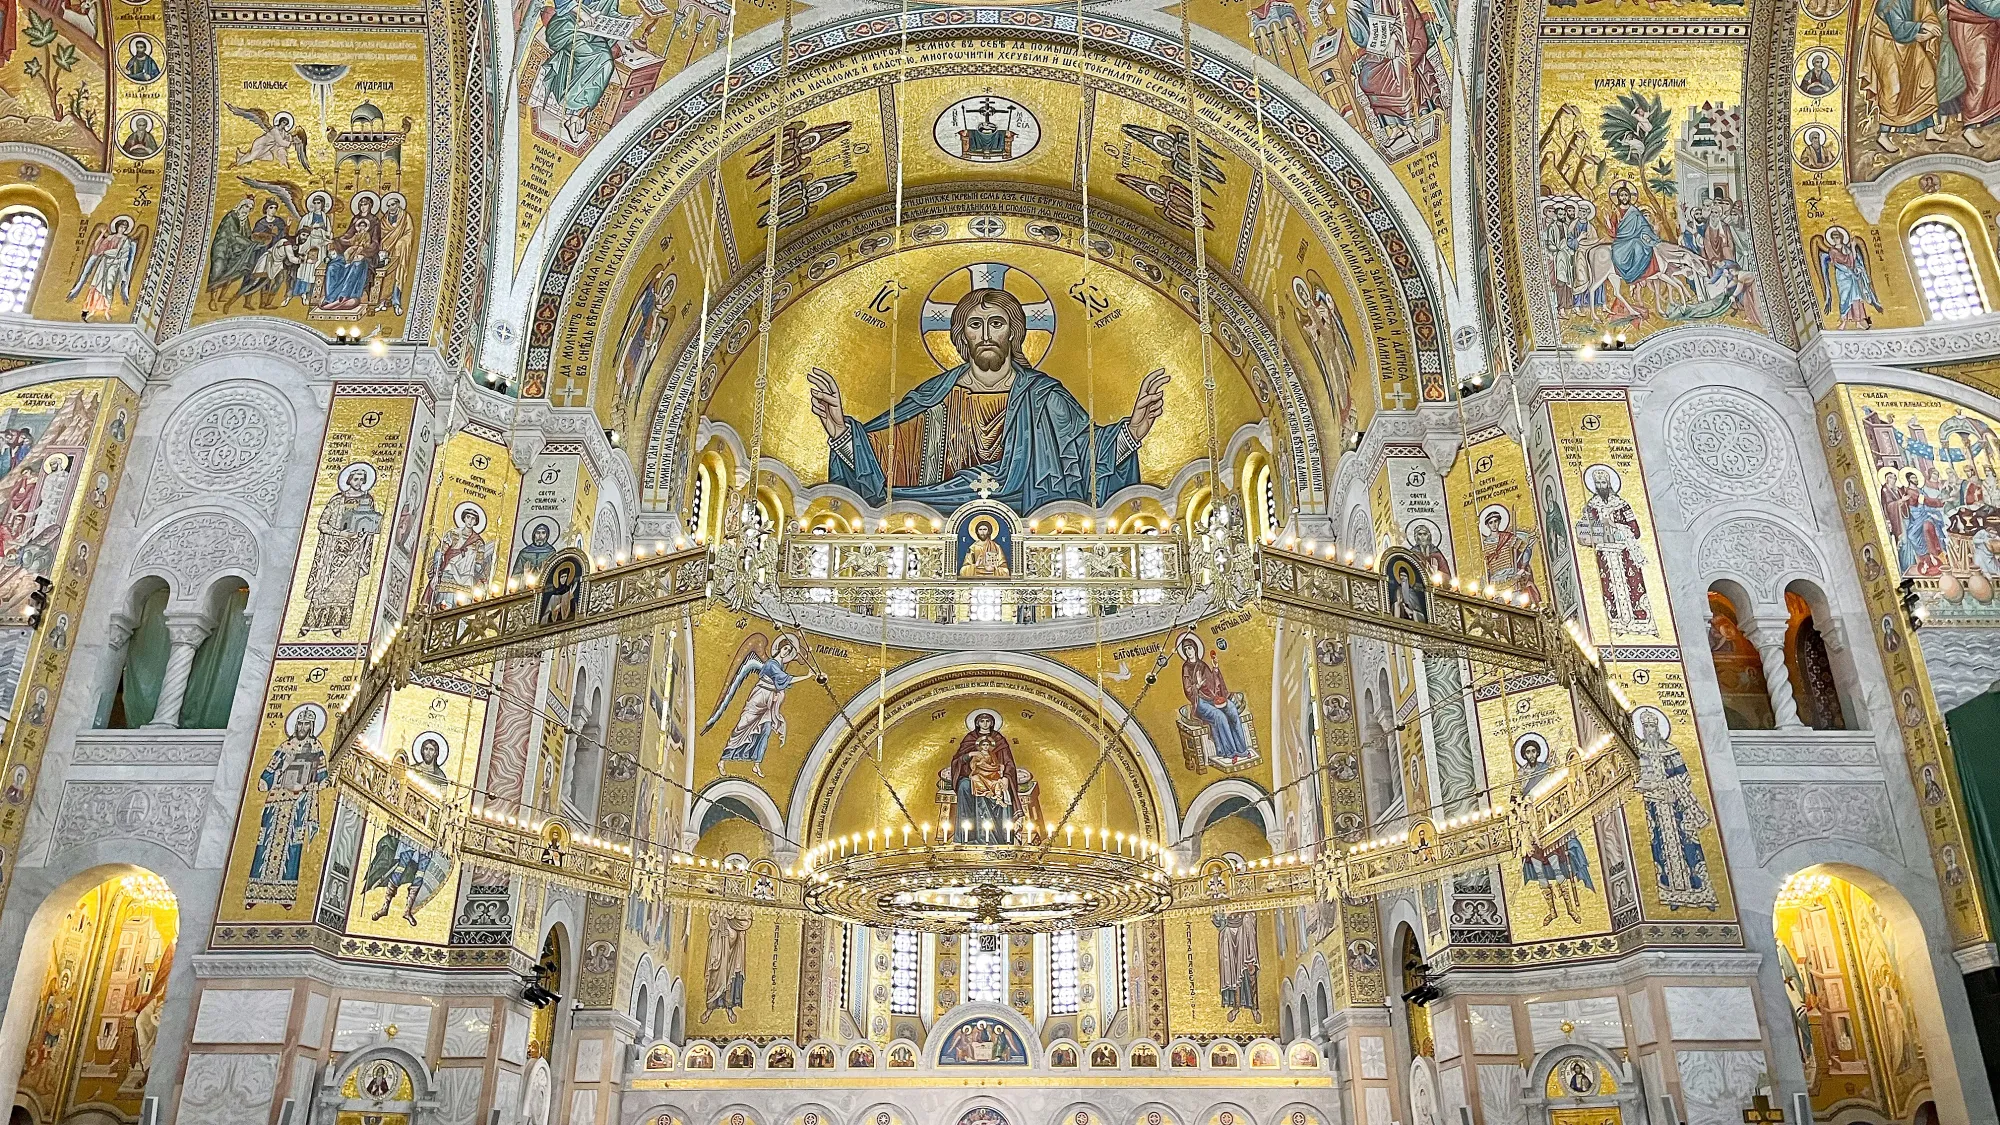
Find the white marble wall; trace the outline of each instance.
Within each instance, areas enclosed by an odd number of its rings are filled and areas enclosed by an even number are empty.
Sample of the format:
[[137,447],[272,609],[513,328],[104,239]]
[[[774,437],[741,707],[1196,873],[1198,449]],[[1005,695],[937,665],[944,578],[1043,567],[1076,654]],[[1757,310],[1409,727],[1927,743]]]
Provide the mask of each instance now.
[[279,1055],[272,1054],[200,1053],[189,1057],[182,1087],[177,1119],[178,1125],[242,1125],[247,1121],[259,1119],[270,1110],[277,1085]]

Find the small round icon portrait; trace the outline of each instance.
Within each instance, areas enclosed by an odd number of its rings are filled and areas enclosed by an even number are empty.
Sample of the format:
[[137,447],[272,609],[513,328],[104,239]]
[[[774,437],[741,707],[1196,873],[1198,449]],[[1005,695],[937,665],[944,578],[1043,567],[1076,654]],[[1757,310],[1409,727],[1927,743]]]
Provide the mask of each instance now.
[[128,36],[122,41],[119,68],[125,78],[133,82],[144,85],[158,81],[163,74],[159,41],[150,35],[141,33]]
[[972,163],[1002,163],[1026,157],[1038,144],[1041,136],[1038,121],[1033,113],[1016,101],[989,95],[982,95],[964,99],[947,106],[934,123],[934,139],[939,148],[950,156]]
[[1836,134],[1830,126],[1819,122],[1812,122],[1800,128],[1797,134],[1797,145],[1795,159],[1799,166],[1809,171],[1825,171],[1835,166],[1839,161],[1839,151]]
[[118,133],[118,151],[134,161],[144,161],[160,153],[162,149],[161,131],[161,119],[155,112],[141,109],[125,114]]
[[1796,86],[1801,92],[1812,98],[1824,97],[1835,90],[1839,85],[1838,71],[1839,63],[1832,50],[1822,47],[1816,47],[1804,53],[1800,60],[1800,77]]

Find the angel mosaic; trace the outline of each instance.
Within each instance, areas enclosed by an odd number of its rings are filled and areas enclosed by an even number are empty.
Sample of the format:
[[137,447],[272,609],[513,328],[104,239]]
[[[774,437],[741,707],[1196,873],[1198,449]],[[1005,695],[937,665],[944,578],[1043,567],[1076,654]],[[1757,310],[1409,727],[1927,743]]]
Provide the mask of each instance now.
[[91,232],[84,264],[68,294],[68,300],[75,301],[82,297],[82,319],[110,319],[114,301],[129,311],[131,304],[131,281],[150,236],[150,227],[135,222],[131,215],[119,215],[107,223],[98,223]]
[[1883,308],[1873,282],[1866,246],[1842,226],[1836,225],[1812,237],[1808,245],[1808,255],[1823,291],[1822,312],[1839,315],[1842,329],[1866,329],[1873,324],[1869,309],[1879,313]]
[[796,633],[780,633],[773,643],[762,632],[750,635],[739,646],[731,660],[736,672],[700,731],[705,734],[719,722],[746,682],[753,682],[737,721],[727,737],[720,758],[721,762],[748,761],[755,775],[763,776],[761,765],[774,734],[781,746],[785,737],[784,699],[790,686],[802,677],[793,673],[789,666],[806,661],[803,643]]

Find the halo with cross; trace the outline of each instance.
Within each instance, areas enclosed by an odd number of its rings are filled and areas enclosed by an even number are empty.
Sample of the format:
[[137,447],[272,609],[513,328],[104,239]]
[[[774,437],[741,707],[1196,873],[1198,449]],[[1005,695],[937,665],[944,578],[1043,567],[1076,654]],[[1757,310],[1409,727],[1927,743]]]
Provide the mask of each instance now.
[[1026,339],[1022,341],[1022,350],[1032,365],[1039,366],[1051,347],[1056,327],[1056,308],[1046,289],[1027,271],[1002,262],[978,262],[952,271],[937,281],[925,298],[921,320],[924,345],[932,358],[942,369],[957,367],[962,361],[951,339],[952,314],[959,300],[975,289],[1002,289],[1019,299],[1027,319]]

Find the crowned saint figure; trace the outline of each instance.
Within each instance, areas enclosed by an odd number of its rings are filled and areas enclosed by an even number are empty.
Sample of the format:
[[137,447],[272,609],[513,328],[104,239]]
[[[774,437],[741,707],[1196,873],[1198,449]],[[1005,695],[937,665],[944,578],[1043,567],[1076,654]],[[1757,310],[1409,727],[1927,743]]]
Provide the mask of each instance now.
[[319,795],[328,778],[327,757],[318,739],[326,714],[314,704],[297,707],[290,717],[290,736],[279,744],[258,779],[258,787],[264,794],[257,841],[252,855],[244,905],[277,904],[289,909],[296,902],[303,848],[319,832]]
[[1682,752],[1669,739],[1670,723],[1656,707],[1640,707],[1633,715],[1638,735],[1638,775],[1634,788],[1645,804],[1650,833],[1650,849],[1655,862],[1661,903],[1670,910],[1683,907],[1712,909],[1718,905],[1718,892],[1712,882],[1699,832],[1711,824],[1711,816],[1693,789],[1693,777]]
[[842,391],[832,375],[816,367],[808,377],[812,410],[821,420],[829,440],[828,481],[853,490],[870,505],[884,504],[893,468],[895,496],[948,511],[986,494],[1025,514],[1053,501],[1089,501],[1106,498],[1139,481],[1138,449],[1163,411],[1167,371],[1158,368],[1142,379],[1129,417],[1100,426],[1061,381],[1032,367],[1023,348],[1029,325],[1021,300],[1002,288],[975,288],[957,301],[950,318],[950,339],[964,362],[918,384],[887,411],[863,423],[845,413]]

